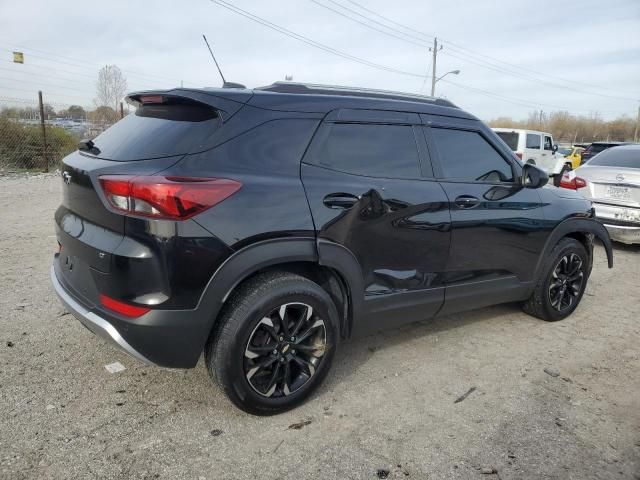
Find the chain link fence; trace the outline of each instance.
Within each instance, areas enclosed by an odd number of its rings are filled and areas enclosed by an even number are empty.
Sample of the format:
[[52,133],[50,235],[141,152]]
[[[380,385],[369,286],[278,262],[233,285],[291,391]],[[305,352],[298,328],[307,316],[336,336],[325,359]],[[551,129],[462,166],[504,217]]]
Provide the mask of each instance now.
[[40,106],[37,98],[33,99],[0,97],[0,174],[29,171],[49,171],[58,168],[63,157],[77,149],[78,141],[84,138],[93,138],[110,126],[115,119],[107,120],[88,119],[87,113],[78,113],[78,106],[59,104],[44,104],[44,123],[40,118]]

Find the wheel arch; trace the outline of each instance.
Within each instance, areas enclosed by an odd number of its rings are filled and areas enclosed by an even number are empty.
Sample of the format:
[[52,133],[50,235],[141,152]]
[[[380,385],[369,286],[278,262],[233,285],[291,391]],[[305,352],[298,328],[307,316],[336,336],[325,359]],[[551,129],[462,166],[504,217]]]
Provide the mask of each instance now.
[[592,238],[597,238],[602,242],[605,249],[609,268],[613,268],[613,255],[612,244],[608,233],[605,227],[595,219],[589,218],[576,218],[572,217],[564,220],[555,227],[547,239],[545,245],[536,265],[535,278],[538,278],[542,267],[543,261],[549,254],[554,247],[561,239],[566,237],[573,238],[581,242],[585,247],[592,257]]
[[362,298],[362,293],[358,296],[354,292],[362,283],[359,267],[357,273],[360,277],[354,275],[356,271],[349,262],[356,262],[353,256],[348,260],[334,255],[326,255],[328,262],[322,262],[318,250],[327,251],[317,244],[315,238],[282,238],[257,242],[243,248],[235,253],[221,265],[211,278],[202,295],[197,308],[203,314],[203,328],[202,349],[213,333],[221,312],[231,296],[245,282],[256,275],[269,271],[284,271],[298,274],[319,284],[332,298],[340,315],[340,333],[343,338],[349,337],[354,316],[359,305],[354,305],[354,298]]

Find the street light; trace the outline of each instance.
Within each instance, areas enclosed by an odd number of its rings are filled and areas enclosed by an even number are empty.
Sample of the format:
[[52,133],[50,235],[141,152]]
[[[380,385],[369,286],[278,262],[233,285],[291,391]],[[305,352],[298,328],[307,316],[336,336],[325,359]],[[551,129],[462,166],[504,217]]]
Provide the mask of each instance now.
[[451,74],[457,75],[460,74],[460,70],[452,70],[435,79],[433,83],[432,94],[432,96],[435,96],[435,84],[440,80],[446,76],[446,75]]

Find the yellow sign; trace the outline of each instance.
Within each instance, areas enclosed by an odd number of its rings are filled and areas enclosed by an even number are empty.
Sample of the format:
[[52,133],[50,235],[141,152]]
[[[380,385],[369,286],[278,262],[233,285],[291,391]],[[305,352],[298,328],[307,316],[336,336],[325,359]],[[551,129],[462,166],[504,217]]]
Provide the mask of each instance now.
[[23,64],[24,62],[24,56],[23,52],[18,52],[14,51],[13,54],[13,62]]

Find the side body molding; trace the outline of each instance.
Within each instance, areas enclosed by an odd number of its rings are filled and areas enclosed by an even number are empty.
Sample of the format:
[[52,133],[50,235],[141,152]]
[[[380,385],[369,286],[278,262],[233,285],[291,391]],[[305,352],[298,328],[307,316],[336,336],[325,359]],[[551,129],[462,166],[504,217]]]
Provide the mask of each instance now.
[[352,332],[352,327],[363,314],[364,300],[364,283],[362,275],[362,270],[358,261],[351,251],[339,244],[319,238],[317,242],[318,256],[318,263],[323,266],[329,267],[339,273],[345,281],[349,300],[350,309],[347,313],[346,324],[342,330],[345,337],[349,337]]

